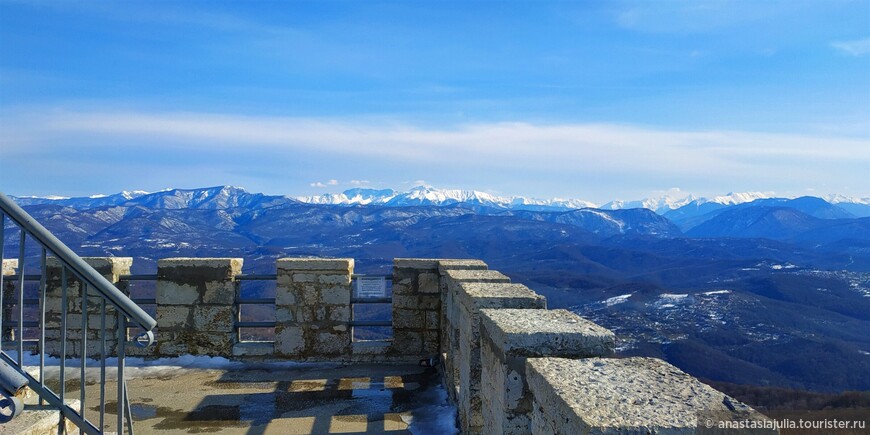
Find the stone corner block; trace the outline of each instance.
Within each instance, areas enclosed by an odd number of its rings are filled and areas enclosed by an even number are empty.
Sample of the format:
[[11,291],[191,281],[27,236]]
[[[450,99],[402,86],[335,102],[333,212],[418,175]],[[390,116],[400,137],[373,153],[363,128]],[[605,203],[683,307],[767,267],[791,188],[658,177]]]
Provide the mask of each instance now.
[[504,355],[528,357],[552,357],[583,358],[612,355],[615,344],[615,334],[607,329],[564,309],[551,310],[539,309],[481,309],[481,328],[494,346]]
[[354,258],[281,258],[276,261],[277,270],[297,270],[338,271],[352,273],[354,266]]
[[447,270],[484,270],[488,269],[488,265],[480,259],[442,259],[438,261],[438,267],[440,272],[442,273]]
[[[535,403],[531,431],[551,430],[561,433],[704,433],[704,415],[715,416],[716,420],[729,419],[767,420],[767,418],[745,405],[716,390],[668,363],[657,358],[634,357],[621,359],[591,358],[587,359],[529,358],[526,363],[529,389],[533,394]],[[775,430],[759,432],[754,429],[734,433],[776,433]]]
[[233,280],[236,275],[240,274],[244,260],[241,258],[167,258],[158,260],[158,278],[172,280],[178,282],[201,282]]
[[449,269],[442,272],[442,275],[455,281],[474,282],[501,283],[510,283],[511,279],[507,276],[496,270],[480,269]]
[[2,262],[2,272],[0,272],[4,275],[10,275],[15,274],[15,271],[18,267],[18,259],[4,259]]
[[458,296],[461,303],[468,309],[473,312],[479,309],[488,308],[546,308],[546,299],[522,284],[508,283],[492,283],[460,282]]
[[110,274],[128,274],[133,262],[133,257],[81,257],[85,262],[96,270],[101,274],[105,275]]
[[397,268],[422,269],[438,269],[438,259],[407,258],[394,258],[394,267]]

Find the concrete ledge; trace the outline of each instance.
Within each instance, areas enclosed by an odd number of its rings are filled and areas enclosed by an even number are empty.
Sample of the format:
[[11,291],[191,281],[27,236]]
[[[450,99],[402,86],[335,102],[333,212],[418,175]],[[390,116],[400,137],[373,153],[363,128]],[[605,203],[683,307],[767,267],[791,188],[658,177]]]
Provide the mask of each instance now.
[[233,345],[232,352],[232,356],[271,356],[274,354],[275,348],[274,342],[238,342]]
[[502,283],[510,283],[511,281],[509,277],[495,270],[481,269],[448,269],[443,271],[442,276],[456,281],[471,282]]
[[[467,307],[480,309],[487,308],[546,308],[546,298],[536,293],[524,285],[520,284],[461,282],[457,296],[460,302]],[[534,301],[530,304],[529,299]]]
[[[570,434],[582,433],[703,433],[703,425],[699,426],[699,416],[712,415],[754,419],[767,419],[747,406],[704,384],[670,364],[655,358],[604,359],[598,358],[575,360],[556,358],[532,358],[527,361],[528,384],[534,398],[531,432],[536,433]],[[774,431],[746,431],[734,430],[727,433],[777,433]]]
[[15,273],[15,269],[19,268],[18,267],[18,259],[4,259],[2,262],[2,267],[0,267],[0,272],[4,275],[11,275]]
[[607,329],[564,309],[551,310],[529,309],[481,309],[481,336],[490,340],[496,350],[503,355],[512,355],[528,357],[564,357],[579,358],[612,355],[615,342],[615,334]]
[[488,269],[488,265],[480,259],[442,259],[438,261],[438,265],[439,271],[443,272],[447,270],[484,270]]
[[291,270],[323,270],[348,272],[354,269],[354,259],[350,258],[281,258],[276,261],[276,265],[278,269]]
[[408,258],[407,258],[395,258],[393,263],[395,267],[400,268],[423,269],[437,269],[440,261],[442,260],[437,259]]

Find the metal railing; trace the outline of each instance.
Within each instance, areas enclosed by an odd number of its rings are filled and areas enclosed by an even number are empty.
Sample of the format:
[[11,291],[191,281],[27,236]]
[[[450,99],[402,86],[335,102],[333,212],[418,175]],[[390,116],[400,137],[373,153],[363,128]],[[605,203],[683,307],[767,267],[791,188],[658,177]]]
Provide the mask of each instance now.
[[[2,265],[6,236],[6,218],[18,229],[18,275],[5,277],[0,272],[0,358],[28,379],[30,388],[38,394],[41,401],[60,411],[59,427],[64,428],[66,418],[78,427],[81,432],[89,434],[101,434],[107,426],[106,418],[107,342],[110,333],[116,333],[117,379],[117,420],[116,433],[124,434],[125,423],[128,434],[134,434],[125,377],[125,349],[128,339],[128,324],[143,329],[135,341],[136,345],[145,346],[153,344],[156,321],[129,298],[4,194],[0,192],[0,265]],[[46,346],[46,324],[47,262],[50,254],[60,265],[60,285],[61,297],[59,327],[59,375],[57,392],[47,385],[45,374]],[[68,313],[70,309],[69,278],[78,282],[81,316],[78,356],[80,369],[79,382],[79,407],[75,409],[67,403],[66,390],[69,381],[66,377],[67,343],[72,327]],[[99,321],[98,332],[100,368],[99,375],[99,415],[96,423],[88,419],[86,413],[86,375],[88,355],[89,299],[99,298]],[[35,242],[39,249],[38,256],[40,273],[36,276],[39,282],[38,298],[25,298],[25,281],[35,276],[25,274],[28,259],[26,247],[28,239]],[[35,343],[39,361],[37,377],[24,371],[25,327],[38,329],[38,338],[27,347],[30,351]],[[3,299],[8,281],[15,281],[17,301],[12,304],[17,307],[16,319],[7,318],[10,313]],[[25,320],[25,302],[38,304],[38,320]],[[113,309],[117,315],[115,331],[111,332],[106,324],[107,312]],[[15,359],[5,352],[7,344],[17,352]],[[15,336],[11,334],[12,327],[18,332]]]
[[[241,305],[260,305],[275,306],[276,297],[263,297],[257,298],[241,296],[241,292],[237,291],[234,301],[235,308],[234,327],[236,338],[239,342],[243,342],[241,328],[275,328],[277,322],[266,320],[242,320]],[[392,296],[378,298],[368,297],[352,297],[350,301],[350,310],[353,315],[355,304],[392,304]],[[131,282],[138,281],[157,281],[158,274],[127,274],[118,276],[119,285],[127,285]],[[351,319],[346,325],[352,327],[392,327],[392,320],[359,320]],[[235,276],[235,281],[277,281],[277,274],[240,274]],[[155,297],[132,297],[133,302],[140,305],[158,305]],[[352,280],[361,276],[374,277],[382,277],[388,280],[392,279],[392,275],[358,275],[354,274]],[[274,340],[261,340],[268,342]]]

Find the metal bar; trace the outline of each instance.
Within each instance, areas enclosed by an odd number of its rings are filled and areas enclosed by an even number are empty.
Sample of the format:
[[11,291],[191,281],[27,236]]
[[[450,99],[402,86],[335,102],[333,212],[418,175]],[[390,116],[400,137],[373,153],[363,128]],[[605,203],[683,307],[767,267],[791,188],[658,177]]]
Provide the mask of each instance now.
[[[82,431],[89,435],[99,435],[103,433],[100,431],[89,422],[77,415],[76,411],[64,403],[64,401],[26,372],[21,372],[29,381],[28,387],[32,389],[41,397],[45,397],[48,404],[60,410],[61,424],[64,418],[68,418]],[[13,365],[14,361],[4,352],[0,352],[0,358]]]
[[360,320],[352,320],[347,324],[350,326],[354,326],[359,327],[363,326],[380,327],[392,327],[392,321],[382,321]]
[[235,302],[236,304],[253,305],[268,305],[275,304],[276,298],[237,298]]
[[134,298],[131,300],[135,303],[142,305],[156,305],[156,298]]
[[241,274],[235,276],[235,280],[277,280],[277,274]]
[[5,286],[3,270],[5,239],[5,214],[0,211],[0,352],[2,352],[2,346],[5,333],[3,313],[5,311],[4,298]]
[[100,411],[99,426],[100,430],[104,430],[105,402],[105,392],[106,370],[106,360],[107,356],[106,351],[106,302],[105,298],[101,298],[101,303],[100,307],[101,313],[101,327],[100,334],[101,348],[100,387]]
[[[37,274],[24,274],[24,281],[37,281],[41,279],[41,276]],[[14,280],[18,280],[20,279],[22,275],[20,274],[13,274],[15,275],[10,275],[9,278]]]
[[[45,380],[44,374],[45,356],[45,349],[46,309],[46,295],[47,291],[46,274],[47,267],[46,262],[46,250],[43,246],[41,250],[40,265],[41,274],[40,285],[40,300],[42,301],[40,304],[40,318],[39,322],[40,326],[39,351],[39,381],[44,384]],[[43,406],[43,399],[41,396],[39,400],[39,405]]]
[[126,336],[126,318],[123,314],[119,313],[118,319],[117,338],[118,357],[117,384],[117,429],[116,434],[123,434],[123,427],[125,410],[123,404],[125,394],[124,367]]
[[378,278],[382,277],[387,281],[389,282],[392,278],[392,274],[383,275],[379,275],[357,274],[352,274],[350,278],[355,279],[360,277],[369,278]]
[[236,328],[244,328],[271,327],[275,327],[277,322],[273,321],[236,321]]
[[392,297],[367,298],[360,298],[352,297],[351,300],[351,304],[377,304],[392,303]]
[[60,372],[59,376],[60,382],[60,387],[59,385],[61,403],[65,403],[65,368],[67,333],[67,279],[66,266],[62,266],[61,281],[61,332],[60,355]]
[[157,280],[158,276],[157,274],[123,274],[118,276],[119,281],[150,281]]
[[80,415],[85,418],[86,381],[87,342],[87,322],[88,318],[87,307],[88,298],[87,293],[88,289],[88,285],[82,282],[80,286],[82,300],[81,304],[82,318],[81,327],[80,376],[80,380],[81,384],[80,389]]
[[145,330],[150,332],[156,325],[156,320],[134,303],[123,293],[76,254],[4,194],[0,192],[0,208],[14,221],[22,228],[22,233],[27,232],[40,243],[55,254],[59,260],[81,276],[100,293],[106,297],[124,314]]
[[124,379],[125,392],[124,397],[125,401],[126,413],[125,412],[128,428],[128,435],[132,435],[134,434],[133,430],[133,426],[131,406],[129,398],[129,391],[126,384],[126,379]]
[[[18,336],[18,366],[23,368],[23,324],[24,310],[23,306],[24,284],[25,280],[19,280],[18,299],[18,328],[17,332]],[[26,233],[22,227],[20,234],[19,257],[19,271],[23,274],[24,269],[25,247]]]

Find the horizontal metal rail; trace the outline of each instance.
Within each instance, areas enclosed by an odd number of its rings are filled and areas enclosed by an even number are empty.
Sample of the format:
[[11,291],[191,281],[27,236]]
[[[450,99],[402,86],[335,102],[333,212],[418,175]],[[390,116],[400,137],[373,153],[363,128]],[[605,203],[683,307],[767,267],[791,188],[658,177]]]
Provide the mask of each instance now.
[[236,321],[236,328],[269,328],[276,327],[277,322],[273,321]]
[[273,281],[277,280],[277,274],[242,274],[234,276],[236,280],[245,281],[243,280],[260,281],[267,281],[271,280]]
[[94,289],[112,302],[124,315],[138,326],[147,331],[154,329],[156,321],[109,281],[95,270],[44,227],[4,194],[0,192],[0,209],[25,231],[45,248],[50,251],[68,268]]
[[362,326],[369,327],[392,327],[392,321],[386,320],[388,321],[365,320],[352,320],[348,322],[348,326],[364,327]]
[[365,298],[359,298],[355,297],[351,299],[351,304],[387,304],[392,303],[392,297]]

